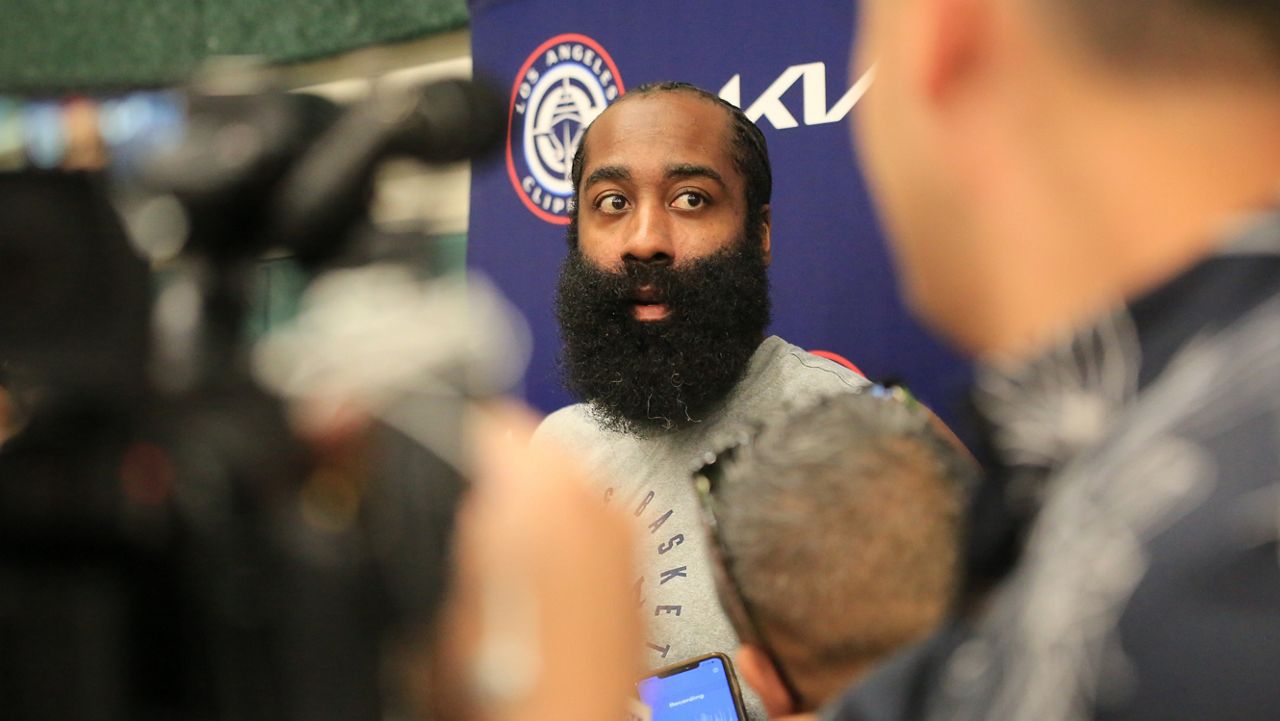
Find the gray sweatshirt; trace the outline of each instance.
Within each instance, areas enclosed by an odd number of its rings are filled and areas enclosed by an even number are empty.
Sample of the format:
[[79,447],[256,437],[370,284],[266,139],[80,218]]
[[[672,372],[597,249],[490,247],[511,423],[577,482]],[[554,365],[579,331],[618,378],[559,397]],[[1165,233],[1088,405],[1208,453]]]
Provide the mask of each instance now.
[[[802,405],[828,394],[856,391],[867,385],[867,381],[851,371],[773,336],[763,341],[751,358],[746,373],[719,409],[692,427],[646,438],[602,430],[580,403],[552,413],[536,431],[534,443],[549,439],[577,454],[600,485],[602,498],[625,509],[635,520],[641,539],[640,576],[635,583],[635,603],[649,622],[647,661],[652,669],[718,650],[732,657],[738,641],[716,599],[714,581],[691,475],[705,460],[706,453],[722,451],[750,424],[791,405]],[[750,718],[765,719],[757,700],[744,685]]]

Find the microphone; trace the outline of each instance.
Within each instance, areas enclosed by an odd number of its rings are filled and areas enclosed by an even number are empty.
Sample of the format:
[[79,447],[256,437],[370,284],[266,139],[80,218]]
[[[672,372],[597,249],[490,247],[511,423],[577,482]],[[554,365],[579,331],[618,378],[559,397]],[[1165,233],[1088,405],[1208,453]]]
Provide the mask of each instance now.
[[497,94],[487,86],[464,80],[447,80],[412,91],[380,93],[352,108],[321,134],[285,177],[277,192],[271,236],[279,246],[291,249],[304,264],[328,257],[333,227],[344,227],[366,207],[372,170],[381,160],[394,155],[405,155],[431,163],[447,163],[475,157],[496,146],[505,129],[505,112]]
[[454,162],[478,156],[495,146],[504,137],[506,114],[498,95],[486,85],[463,80],[449,80],[426,85],[412,99],[414,106],[400,124],[388,147],[390,153],[401,153],[434,163]]

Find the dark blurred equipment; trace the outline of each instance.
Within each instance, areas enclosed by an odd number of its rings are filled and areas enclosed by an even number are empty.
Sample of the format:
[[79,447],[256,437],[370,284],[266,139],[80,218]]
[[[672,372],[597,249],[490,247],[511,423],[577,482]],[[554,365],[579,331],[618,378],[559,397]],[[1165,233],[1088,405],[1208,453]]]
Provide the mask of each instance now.
[[[389,155],[408,155],[432,162],[465,159],[490,147],[499,137],[504,111],[486,90],[466,82],[445,82],[403,96],[381,97],[346,111],[315,97],[281,93],[192,96],[184,140],[155,157],[136,180],[152,210],[164,199],[182,220],[141,232],[186,241],[167,291],[153,304],[148,266],[131,247],[100,175],[30,171],[0,176],[0,420],[0,712],[4,719],[380,719],[399,712],[386,659],[397,638],[427,624],[443,592],[447,538],[462,482],[457,466],[386,426],[348,449],[321,454],[294,434],[282,402],[253,381],[243,329],[253,265],[267,248],[285,249],[316,272],[377,243],[366,221],[372,172]],[[420,410],[454,434],[469,392],[465,388]]]

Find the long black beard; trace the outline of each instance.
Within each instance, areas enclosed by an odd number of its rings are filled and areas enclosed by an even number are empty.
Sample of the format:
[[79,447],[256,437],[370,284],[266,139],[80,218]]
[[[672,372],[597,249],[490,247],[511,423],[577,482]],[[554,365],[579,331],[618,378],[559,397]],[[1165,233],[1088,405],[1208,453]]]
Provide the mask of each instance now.
[[[560,363],[566,386],[578,399],[589,403],[594,419],[606,430],[642,435],[688,427],[706,417],[740,380],[770,321],[770,306],[766,265],[758,236],[752,232],[732,246],[680,269],[627,260],[621,273],[598,269],[573,246],[559,276],[555,309],[564,343]],[[657,322],[639,322],[632,316],[634,289],[647,284],[656,290],[656,301],[667,304],[669,317]]]

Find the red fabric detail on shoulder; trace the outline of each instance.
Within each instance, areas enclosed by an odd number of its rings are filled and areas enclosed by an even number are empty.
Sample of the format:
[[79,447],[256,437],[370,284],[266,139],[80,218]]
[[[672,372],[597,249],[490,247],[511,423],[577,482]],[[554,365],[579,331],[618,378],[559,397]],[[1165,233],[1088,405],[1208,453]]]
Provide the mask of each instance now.
[[865,374],[853,363],[841,355],[830,351],[820,350],[810,350],[809,353],[816,356],[830,360],[847,368],[865,379]]

